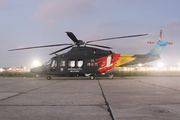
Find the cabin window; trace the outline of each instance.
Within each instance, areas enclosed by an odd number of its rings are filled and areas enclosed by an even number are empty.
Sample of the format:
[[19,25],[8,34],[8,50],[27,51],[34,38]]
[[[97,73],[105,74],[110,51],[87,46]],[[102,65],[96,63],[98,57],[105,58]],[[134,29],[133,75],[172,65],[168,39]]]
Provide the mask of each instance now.
[[77,60],[77,67],[82,67],[83,65],[83,60]]
[[65,66],[65,61],[63,60],[60,61],[60,66]]
[[57,60],[53,60],[51,66],[51,68],[53,68],[57,67]]
[[75,67],[75,60],[69,60],[68,65],[70,67]]

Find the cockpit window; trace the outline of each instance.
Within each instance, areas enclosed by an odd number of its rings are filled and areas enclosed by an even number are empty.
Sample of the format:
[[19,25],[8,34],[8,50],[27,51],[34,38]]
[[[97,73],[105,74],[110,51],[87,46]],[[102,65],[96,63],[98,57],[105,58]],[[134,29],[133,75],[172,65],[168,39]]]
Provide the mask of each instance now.
[[51,60],[50,60],[44,64],[46,66],[50,64],[51,62]]
[[57,60],[53,60],[51,66],[51,68],[53,68],[57,67]]

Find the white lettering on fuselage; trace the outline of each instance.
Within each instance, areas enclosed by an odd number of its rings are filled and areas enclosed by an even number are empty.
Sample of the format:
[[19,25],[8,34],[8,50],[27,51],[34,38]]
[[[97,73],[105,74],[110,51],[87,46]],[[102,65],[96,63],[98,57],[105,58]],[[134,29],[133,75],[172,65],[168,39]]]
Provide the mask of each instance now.
[[69,68],[67,69],[71,72],[78,72],[83,69],[81,68]]

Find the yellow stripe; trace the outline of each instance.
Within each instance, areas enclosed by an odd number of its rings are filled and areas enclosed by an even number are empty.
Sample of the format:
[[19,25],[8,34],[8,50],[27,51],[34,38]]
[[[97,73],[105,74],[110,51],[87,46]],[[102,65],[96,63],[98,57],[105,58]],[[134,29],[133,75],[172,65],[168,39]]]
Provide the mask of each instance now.
[[129,57],[134,56],[134,54],[121,54],[120,57]]
[[121,65],[125,64],[132,61],[136,59],[136,57],[131,57],[135,55],[133,54],[121,54],[118,61],[116,62],[117,64],[116,65],[117,67]]

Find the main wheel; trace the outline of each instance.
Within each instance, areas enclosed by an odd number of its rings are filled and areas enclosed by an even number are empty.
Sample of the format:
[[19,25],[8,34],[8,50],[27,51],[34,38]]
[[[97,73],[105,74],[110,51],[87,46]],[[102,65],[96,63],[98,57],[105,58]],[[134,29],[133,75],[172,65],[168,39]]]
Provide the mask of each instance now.
[[47,76],[47,80],[51,80],[51,77],[49,76]]
[[94,75],[90,75],[89,78],[90,80],[94,80],[95,78],[95,76]]

